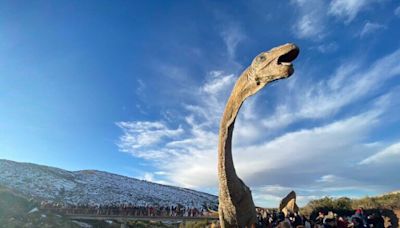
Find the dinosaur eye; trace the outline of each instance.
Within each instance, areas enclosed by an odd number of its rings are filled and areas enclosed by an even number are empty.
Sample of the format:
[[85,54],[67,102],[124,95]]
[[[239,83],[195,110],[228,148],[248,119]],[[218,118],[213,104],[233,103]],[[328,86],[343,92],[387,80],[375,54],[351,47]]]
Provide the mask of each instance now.
[[266,57],[263,55],[262,55],[258,57],[258,60],[261,61],[261,62],[266,60]]

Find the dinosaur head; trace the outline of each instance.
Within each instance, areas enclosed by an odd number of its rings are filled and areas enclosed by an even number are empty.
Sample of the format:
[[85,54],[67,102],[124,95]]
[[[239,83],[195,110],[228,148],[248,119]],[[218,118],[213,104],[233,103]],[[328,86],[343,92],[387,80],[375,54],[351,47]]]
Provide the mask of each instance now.
[[289,43],[274,48],[266,52],[263,52],[256,57],[253,61],[251,65],[251,72],[250,77],[259,85],[265,85],[266,83],[288,77],[293,74],[294,70],[291,62],[299,55],[299,49],[295,44]]

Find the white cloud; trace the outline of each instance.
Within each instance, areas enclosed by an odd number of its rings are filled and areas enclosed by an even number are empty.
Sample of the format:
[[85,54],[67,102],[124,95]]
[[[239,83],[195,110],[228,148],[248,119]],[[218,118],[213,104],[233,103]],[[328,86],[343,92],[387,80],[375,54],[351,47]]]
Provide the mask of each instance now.
[[158,175],[157,172],[153,174],[154,173],[146,172],[142,175],[144,176],[141,176],[135,177],[140,180],[144,180],[150,182],[166,185],[171,185],[171,183],[166,181],[157,179],[155,176],[156,175]]
[[[267,203],[271,206],[289,190],[301,190],[299,197],[304,202],[311,198],[341,191],[344,189],[353,191],[368,188],[374,191],[381,187],[380,182],[388,178],[377,172],[381,179],[374,179],[374,185],[363,176],[366,170],[357,166],[365,157],[375,153],[380,147],[372,146],[368,136],[373,129],[380,125],[380,118],[387,108],[392,108],[392,94],[385,95],[368,104],[356,115],[334,120],[320,126],[316,124],[310,127],[283,133],[274,138],[264,138],[265,131],[271,128],[271,122],[281,121],[276,128],[304,119],[315,119],[324,118],[380,88],[385,81],[400,74],[400,67],[397,61],[400,56],[400,49],[376,61],[371,65],[350,63],[341,67],[327,80],[323,80],[311,86],[306,83],[293,86],[294,92],[286,103],[279,103],[274,115],[270,118],[261,118],[262,114],[258,108],[260,102],[253,96],[242,108],[235,127],[233,155],[238,175],[253,189],[256,203]],[[203,85],[196,91],[192,91],[197,97],[197,103],[183,105],[185,110],[183,114],[185,121],[179,128],[170,128],[160,120],[143,124],[139,121],[125,122],[133,127],[123,126],[124,134],[129,139],[121,149],[156,163],[162,178],[175,185],[200,189],[215,189],[217,185],[217,160],[218,126],[228,96],[236,77],[221,71],[214,71],[209,73]],[[154,132],[158,132],[153,148],[147,138]],[[280,186],[281,195],[271,193],[273,186]],[[159,133],[159,129],[168,133]],[[150,127],[135,127],[144,125]],[[311,191],[305,191],[306,186]]]
[[324,26],[326,19],[324,12],[324,2],[317,0],[306,1],[302,0],[292,0],[291,3],[298,9],[299,13],[299,17],[296,22],[293,28],[293,32],[297,37],[315,40],[321,40],[325,35],[325,30]]
[[118,145],[121,151],[127,152],[132,154],[137,157],[146,158],[150,159],[153,158],[163,157],[164,155],[155,151],[147,150],[152,147],[153,147],[165,139],[171,139],[175,138],[183,133],[183,129],[179,127],[176,129],[171,129],[167,127],[164,123],[157,121],[153,122],[147,121],[134,121],[130,122],[119,122],[115,124],[122,129],[124,133],[120,138]]
[[[400,75],[400,65],[398,61],[400,58],[400,48],[392,53],[377,60],[371,64],[352,62],[346,64],[339,67],[333,75],[329,77],[329,80],[324,80],[317,82],[313,82],[313,86],[306,82],[302,83],[300,79],[296,80],[296,90],[289,94],[285,103],[280,104],[275,108],[275,113],[263,121],[265,127],[274,129],[284,127],[294,122],[306,119],[317,119],[330,117],[336,113],[342,108],[371,94],[375,91],[382,87],[387,80]],[[301,75],[296,75],[296,77],[301,77]]]
[[154,175],[151,173],[145,173],[143,178],[141,179],[152,182],[153,180],[154,182]]
[[[320,41],[327,36],[328,32],[326,28],[330,15],[343,20],[347,23],[353,21],[360,12],[368,8],[372,4],[378,2],[382,2],[382,0],[336,0],[330,1],[329,5],[325,1],[315,0],[292,0],[291,2],[297,12],[298,16],[292,29],[293,32],[298,38],[309,39],[316,41]],[[331,43],[331,46],[324,45],[320,45],[316,48],[323,53],[334,51],[337,47]],[[373,26],[368,25],[366,29],[380,29],[383,27],[377,27],[375,23]]]
[[282,198],[286,196],[292,190],[296,191],[297,201],[298,206],[304,206],[311,200],[318,199],[324,196],[337,197],[358,197],[367,195],[376,194],[379,192],[385,192],[381,186],[358,181],[353,179],[345,178],[330,174],[321,177],[315,181],[308,181],[302,184],[292,185],[294,184],[280,185],[276,184],[272,185],[265,185],[252,188],[253,198],[258,206],[274,207],[278,206]]
[[228,75],[224,75],[224,72],[220,71],[212,71],[211,73],[210,71],[211,78],[203,85],[202,90],[206,93],[212,95],[210,96],[218,94],[222,91],[224,91],[232,85],[234,81],[234,75],[232,74]]
[[316,181],[318,182],[333,182],[337,180],[337,176],[330,174],[326,175],[325,175],[321,177],[321,178]]
[[380,2],[382,0],[335,0],[330,2],[328,13],[337,17],[345,20],[346,24],[352,21],[358,14],[360,12],[368,7],[368,5],[376,2]]
[[143,81],[144,80],[139,79],[137,80],[138,86],[136,89],[136,94],[139,96],[143,96],[143,94],[147,86],[146,85]]
[[315,23],[310,15],[303,15],[297,25],[298,32],[298,36],[301,38],[310,37],[317,37],[319,33],[320,33],[322,29],[317,25]]
[[319,52],[324,53],[330,53],[335,52],[338,48],[338,46],[336,42],[329,42],[331,43],[326,43],[318,45],[316,48]]
[[239,43],[243,41],[246,37],[245,33],[242,30],[238,25],[230,22],[230,23],[223,27],[223,29],[221,33],[221,35],[226,46],[227,53],[230,60],[233,60],[235,57],[237,47]]
[[198,129],[197,125],[203,127],[218,127],[220,117],[221,117],[229,93],[232,89],[235,82],[236,78],[233,74],[227,74],[222,71],[211,71],[206,77],[205,81],[198,91],[193,91],[196,95],[198,99],[197,104],[187,104],[183,107],[192,114],[186,116],[186,122],[190,125]]
[[386,27],[387,26],[376,23],[370,22],[366,22],[364,26],[363,27],[362,31],[360,33],[360,37],[364,37],[365,36],[373,33],[379,30],[385,29]]
[[[360,142],[368,132],[368,129],[373,126],[378,114],[374,112],[370,112],[341,121],[336,122],[322,127],[302,130],[285,134],[271,141],[252,146],[243,146],[239,144],[234,151],[234,156],[236,167],[240,176],[251,184],[259,185],[258,179],[264,181],[264,178],[272,177],[267,173],[277,174],[276,170],[287,170],[294,166],[298,169],[306,169],[312,165],[315,173],[321,172],[322,173],[330,169],[334,170],[338,167],[331,167],[329,160],[337,156],[343,156],[336,151],[340,151],[343,155],[347,154],[349,150]],[[167,153],[172,157],[161,156],[157,161],[161,170],[167,173],[168,178],[174,183],[187,187],[214,187],[217,182],[216,176],[217,150],[217,132],[206,132],[198,125],[193,125],[191,129],[191,135],[185,139],[179,140],[172,140],[160,147],[159,152]],[[277,181],[283,177],[279,175],[271,181]],[[170,152],[170,150],[176,150],[176,154]],[[365,149],[361,143],[359,148]]]
[[394,14],[398,17],[400,17],[400,6],[399,6],[394,10]]
[[[334,122],[325,126],[308,129],[303,129],[298,131],[287,133],[273,140],[256,145],[236,149],[234,155],[237,168],[242,177],[254,184],[265,181],[279,170],[284,170],[288,172],[295,167],[296,173],[291,175],[304,175],[304,171],[313,166],[313,176],[319,173],[334,172],[339,164],[330,162],[338,156],[340,157],[352,151],[355,157],[360,152],[359,149],[365,147],[360,144],[368,133],[369,129],[373,127],[377,120],[379,113],[371,112],[343,120]],[[286,185],[288,180],[279,180],[272,178],[277,184]],[[263,183],[266,184],[274,184],[272,183]]]
[[400,142],[398,142],[391,145],[371,156],[363,160],[359,163],[360,165],[375,164],[382,164],[387,165],[391,163],[394,163],[399,164],[400,160]]
[[156,63],[157,67],[155,69],[162,75],[171,79],[175,82],[186,83],[191,80],[190,77],[187,76],[190,75],[184,67],[173,65],[168,64],[164,63]]
[[[187,123],[175,129],[170,128],[163,122],[159,121],[149,122],[136,121],[126,122],[120,122],[116,124],[124,131],[118,144],[120,150],[130,153],[135,156],[154,161],[158,164],[165,176],[182,186],[189,187],[210,186],[210,176],[215,182],[216,178],[215,169],[205,170],[202,162],[215,164],[216,158],[215,148],[217,147],[218,131],[219,120],[222,114],[226,98],[233,86],[235,79],[232,74],[226,74],[221,71],[212,71],[207,75],[207,79],[198,91],[192,91],[198,98],[198,103],[193,105],[185,104],[183,106],[188,113],[184,118]],[[189,167],[183,166],[182,164],[193,164]],[[182,167],[186,170],[182,172]],[[180,175],[175,174],[180,171]],[[198,163],[201,159],[202,163]],[[192,179],[196,176],[195,180]]]
[[[277,185],[264,185],[266,186],[257,187],[252,189],[253,198],[256,202],[256,206],[267,207],[278,207],[280,202],[290,191],[295,190],[293,187],[289,187]],[[296,188],[296,202],[299,206],[304,206],[308,201],[319,198],[322,196],[316,195],[312,195],[314,191],[307,189],[300,189]]]

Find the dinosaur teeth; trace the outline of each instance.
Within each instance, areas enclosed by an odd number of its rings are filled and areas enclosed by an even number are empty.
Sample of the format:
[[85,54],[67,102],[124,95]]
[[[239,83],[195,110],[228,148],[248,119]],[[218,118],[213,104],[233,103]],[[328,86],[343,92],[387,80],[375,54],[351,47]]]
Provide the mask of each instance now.
[[289,62],[288,62],[283,62],[279,63],[282,65],[289,66],[293,64]]

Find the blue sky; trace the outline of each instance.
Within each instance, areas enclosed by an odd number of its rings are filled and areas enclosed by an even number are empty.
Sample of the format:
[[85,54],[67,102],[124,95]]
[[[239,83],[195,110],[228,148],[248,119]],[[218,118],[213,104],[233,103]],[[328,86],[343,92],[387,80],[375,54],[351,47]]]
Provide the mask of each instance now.
[[216,154],[218,126],[225,102],[236,79],[258,53],[284,43],[295,42],[302,50],[295,63],[295,73],[291,78],[273,83],[245,103],[239,114],[234,133],[234,158],[238,175],[251,187],[256,204],[263,206],[277,206],[280,199],[292,189],[298,192],[300,204],[325,195],[356,197],[379,194],[399,189],[400,135],[400,91],[400,2],[392,0],[349,0],[323,1],[317,0],[263,1],[243,1],[113,1],[0,1],[0,158],[49,165],[71,170],[98,169],[157,182],[192,188],[217,194]]

